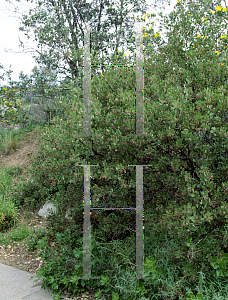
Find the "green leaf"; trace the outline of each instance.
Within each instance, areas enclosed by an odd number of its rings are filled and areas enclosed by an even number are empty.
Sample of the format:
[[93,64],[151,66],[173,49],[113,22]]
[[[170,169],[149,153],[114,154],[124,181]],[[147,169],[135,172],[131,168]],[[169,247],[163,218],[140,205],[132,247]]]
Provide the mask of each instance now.
[[112,292],[112,300],[118,300],[119,298],[119,297],[118,293]]
[[73,276],[72,278],[71,276],[70,282],[71,282],[76,285],[78,285],[78,279],[76,277],[78,276]]
[[194,294],[191,294],[187,296],[186,299],[187,300],[197,299],[196,298]]
[[95,295],[95,297],[100,299],[101,297],[101,293],[103,292],[99,289],[95,294],[94,297]]
[[107,275],[101,275],[101,280],[100,281],[101,285],[106,285],[107,284],[109,280],[109,276]]
[[[65,284],[65,286],[68,282],[68,280],[66,276],[59,282],[61,282]],[[71,279],[70,281],[72,282]]]

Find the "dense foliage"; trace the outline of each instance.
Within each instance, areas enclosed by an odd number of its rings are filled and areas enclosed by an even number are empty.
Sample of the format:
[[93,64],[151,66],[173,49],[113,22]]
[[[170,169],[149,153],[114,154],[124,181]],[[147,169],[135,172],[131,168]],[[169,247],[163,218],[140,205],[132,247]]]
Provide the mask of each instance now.
[[[196,285],[200,286],[202,282],[201,272],[212,274],[216,280],[221,277],[227,280],[227,191],[227,102],[227,61],[225,57],[216,53],[224,53],[227,42],[227,36],[223,39],[217,51],[213,51],[213,39],[209,40],[194,38],[190,23],[205,14],[192,4],[187,9],[178,4],[174,13],[170,14],[170,23],[180,25],[169,32],[169,43],[160,48],[161,55],[156,56],[149,46],[145,49],[149,55],[144,66],[144,88],[145,136],[127,136],[135,133],[135,70],[126,68],[106,71],[103,77],[94,76],[91,86],[92,103],[91,110],[93,136],[86,138],[81,135],[83,131],[83,106],[82,91],[74,86],[74,82],[68,83],[69,93],[59,100],[65,109],[65,119],[54,118],[56,125],[38,129],[42,137],[41,151],[28,172],[32,173],[33,182],[28,184],[30,191],[25,188],[21,195],[15,190],[15,203],[40,206],[47,200],[54,202],[58,208],[57,214],[50,217],[48,234],[40,240],[40,246],[44,251],[42,255],[46,263],[40,271],[40,275],[45,277],[42,287],[48,287],[58,294],[65,289],[77,292],[82,291],[85,286],[100,289],[98,293],[113,299],[143,299],[151,299],[152,295],[162,296],[163,292],[172,297],[182,297],[191,288],[196,292]],[[135,223],[135,211],[92,211],[91,217],[92,231],[92,276],[101,276],[101,280],[77,280],[75,276],[82,276],[83,196],[83,169],[81,165],[99,165],[90,168],[91,180],[91,207],[135,207],[135,195],[136,183],[135,168],[127,165],[150,165],[144,168],[144,179],[145,257],[145,273],[151,275],[151,280],[133,280],[135,257],[134,253]],[[187,278],[188,289],[181,285],[159,286],[160,277],[167,278],[167,272],[161,266],[165,259],[158,251],[165,237],[174,242],[175,248],[170,249],[167,255],[177,278]],[[219,9],[213,20],[218,27],[209,24],[201,27],[203,36],[217,32],[222,17],[227,19],[227,11]],[[118,282],[127,277],[129,286],[124,291],[119,288]],[[185,49],[180,41],[181,36],[189,39],[192,44]],[[72,222],[64,218],[68,206],[72,209]],[[58,251],[54,251],[51,246],[53,242],[58,245]],[[175,14],[182,16],[179,22]],[[133,296],[129,296],[128,291],[132,292]],[[124,272],[120,270],[124,264]]]

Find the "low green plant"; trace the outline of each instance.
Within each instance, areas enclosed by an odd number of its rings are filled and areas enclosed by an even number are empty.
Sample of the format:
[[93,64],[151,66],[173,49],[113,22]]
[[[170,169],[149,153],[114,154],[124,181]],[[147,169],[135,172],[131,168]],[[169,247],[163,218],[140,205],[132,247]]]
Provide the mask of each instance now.
[[18,166],[14,167],[9,167],[6,169],[5,170],[5,174],[12,177],[19,176],[22,172],[23,168],[22,170],[22,167]]
[[[174,239],[170,240],[166,232],[154,235],[149,227],[146,233],[144,273],[150,279],[136,280],[135,275],[135,247],[134,249],[135,238],[133,235],[124,241],[118,240],[108,243],[103,239],[97,239],[96,235],[92,236],[91,246],[92,252],[91,262],[92,268],[92,276],[101,278],[85,280],[76,278],[83,276],[82,259],[83,261],[83,238],[77,238],[77,232],[72,228],[66,230],[61,234],[56,232],[56,236],[53,240],[53,234],[51,241],[45,236],[38,241],[36,248],[41,250],[40,255],[46,263],[45,267],[41,268],[38,272],[36,282],[41,277],[45,278],[42,287],[51,289],[53,293],[52,295],[59,299],[62,293],[66,291],[77,294],[86,290],[97,291],[95,297],[102,299],[125,299],[129,300],[142,299],[159,299],[163,297],[174,299],[179,295],[179,299],[186,299],[184,295],[190,299],[213,299],[214,292],[217,291],[213,287],[206,284],[209,280],[216,282],[224,288],[224,280],[220,277],[213,278],[211,273],[206,275],[204,270],[199,271],[199,280],[198,284],[193,284],[194,280],[190,281],[182,272],[181,267],[181,261],[177,264],[169,253],[175,254],[178,249],[178,245]],[[222,295],[226,295],[226,290]],[[57,278],[56,282],[52,279]]]
[[46,230],[45,228],[39,228],[35,230],[35,228],[33,228],[33,229],[29,234],[24,241],[25,243],[31,251],[35,251],[37,249],[36,246],[37,246],[40,239],[44,236],[45,236]]
[[6,235],[4,231],[2,232],[0,232],[0,243],[1,247],[3,245],[9,245],[9,239]]
[[9,176],[9,172],[8,174],[6,168],[2,167],[0,171],[0,192],[1,198],[3,198],[7,196],[7,192],[10,186],[11,186],[12,180],[12,176]]
[[17,148],[17,141],[16,141],[14,136],[13,136],[9,138],[4,146],[4,150],[5,150],[7,154],[10,154],[15,152]]
[[4,151],[7,150],[7,147],[11,148],[11,145],[9,144],[13,144],[15,141],[17,144],[18,140],[18,135],[22,133],[23,132],[23,128],[20,127],[18,130],[14,130],[10,128],[6,129],[4,129],[1,125],[0,130],[0,151]]
[[8,196],[7,194],[8,190],[11,185],[12,180],[11,176],[8,176],[5,170],[1,168],[0,173],[0,231],[3,231],[11,227],[14,222],[15,225],[15,221],[18,214],[17,209],[17,208]]
[[19,180],[18,184],[13,187],[11,187],[10,191],[12,195],[12,202],[19,208],[23,207],[26,208],[30,207],[31,209],[35,209],[42,206],[45,202],[45,199],[48,199],[48,191],[44,192],[41,194],[39,187],[34,181],[34,180],[29,179],[26,181],[24,181],[24,177],[22,175],[22,180]]
[[23,240],[29,236],[30,232],[25,224],[22,226],[19,227],[21,228],[13,228],[15,229],[11,231],[9,235],[10,239],[16,242],[19,242]]
[[32,232],[35,230],[33,229],[28,228],[26,224],[22,224],[20,223],[16,225],[15,226],[15,222],[11,227],[6,230],[1,230],[0,235],[0,244],[3,245],[9,245],[12,247],[15,243],[24,241],[25,243],[31,251],[34,251],[40,236],[42,236],[41,233],[37,232]]
[[0,200],[0,231],[3,231],[10,228],[14,223],[15,225],[15,221],[18,214],[17,211],[17,207],[12,203],[13,202]]

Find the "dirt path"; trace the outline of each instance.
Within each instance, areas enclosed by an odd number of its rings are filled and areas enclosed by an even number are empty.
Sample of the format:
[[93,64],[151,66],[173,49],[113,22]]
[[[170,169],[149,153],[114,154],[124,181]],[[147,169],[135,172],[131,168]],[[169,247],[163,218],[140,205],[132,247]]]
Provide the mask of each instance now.
[[32,132],[26,133],[26,139],[22,141],[19,141],[15,152],[11,153],[7,153],[6,151],[0,151],[0,169],[3,164],[6,168],[11,167],[15,167],[19,166],[21,167],[29,165],[31,166],[31,162],[30,159],[35,157],[36,153],[39,148],[39,142],[40,138],[37,133],[34,131]]

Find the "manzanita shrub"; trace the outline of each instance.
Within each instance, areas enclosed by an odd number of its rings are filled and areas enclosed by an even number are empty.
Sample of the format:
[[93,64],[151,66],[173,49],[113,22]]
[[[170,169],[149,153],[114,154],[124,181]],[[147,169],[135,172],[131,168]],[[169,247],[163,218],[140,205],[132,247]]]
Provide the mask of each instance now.
[[[212,275],[216,281],[220,276],[227,280],[227,233],[225,229],[227,225],[227,127],[227,60],[215,52],[225,52],[221,41],[218,50],[214,52],[213,34],[217,33],[222,18],[227,18],[227,13],[220,10],[210,23],[200,27],[203,37],[210,33],[211,40],[198,39],[193,35],[197,32],[190,28],[190,23],[205,15],[194,4],[185,8],[179,4],[170,16],[170,23],[176,24],[173,30],[168,32],[169,43],[160,48],[161,55],[157,56],[148,46],[146,50],[150,57],[144,63],[144,107],[145,117],[144,128],[145,136],[135,136],[135,89],[136,75],[135,70],[128,68],[120,68],[116,70],[107,70],[101,78],[94,76],[91,86],[91,95],[92,137],[83,137],[83,106],[82,91],[69,83],[72,87],[66,97],[60,98],[65,109],[65,120],[61,120],[58,116],[54,119],[56,126],[37,129],[42,136],[41,148],[30,172],[37,189],[31,196],[39,207],[48,199],[57,205],[57,213],[50,216],[48,235],[40,240],[39,247],[44,250],[41,254],[46,264],[37,274],[44,277],[43,287],[52,289],[58,299],[64,290],[78,293],[88,287],[98,291],[96,296],[105,295],[106,299],[152,299],[152,295],[178,297],[186,296],[187,290],[183,283],[196,292],[195,286],[201,282],[200,271]],[[145,242],[144,273],[151,276],[151,280],[133,280],[135,259],[134,250],[135,226],[135,211],[92,211],[91,217],[92,233],[92,277],[101,276],[101,280],[84,280],[75,278],[82,276],[83,198],[83,166],[75,165],[99,165],[90,167],[91,181],[91,207],[136,207],[136,177],[135,167],[128,165],[150,165],[144,168],[143,186],[144,192]],[[158,242],[162,242],[164,233],[176,246],[167,253],[169,263],[176,272],[178,284],[161,284],[160,278],[167,279],[167,272],[162,265],[166,258],[160,256],[155,250]],[[187,299],[201,299],[202,294],[189,293]],[[64,216],[70,206],[73,220],[69,221]],[[190,45],[184,50],[181,40],[190,40]],[[118,282],[127,278],[121,287]],[[156,43],[153,38],[147,37],[151,42]],[[106,244],[102,247],[101,239]],[[126,242],[127,248],[123,251]],[[181,20],[177,19],[178,13]]]

